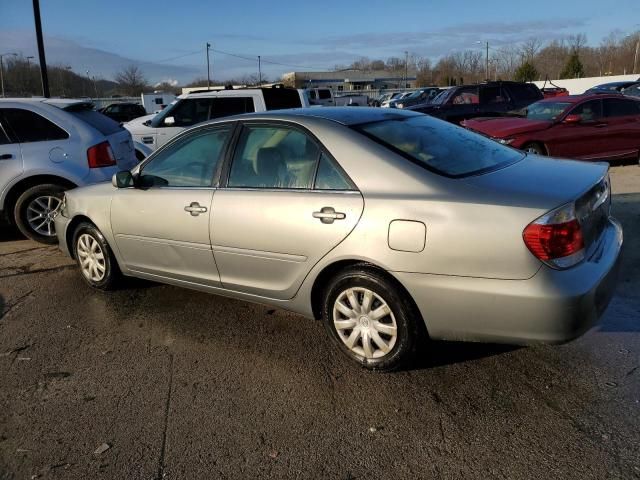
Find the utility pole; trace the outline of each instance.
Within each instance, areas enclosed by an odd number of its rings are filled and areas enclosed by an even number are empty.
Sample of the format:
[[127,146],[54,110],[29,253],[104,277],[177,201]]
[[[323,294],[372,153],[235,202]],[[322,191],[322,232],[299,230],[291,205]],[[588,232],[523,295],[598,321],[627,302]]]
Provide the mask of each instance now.
[[210,66],[209,51],[211,47],[211,44],[207,42],[206,44],[206,48],[207,68],[207,90],[211,89],[210,88]]
[[40,11],[39,0],[33,0],[34,17],[39,58],[39,62],[40,66],[43,96],[46,98],[50,97],[49,83],[48,78],[42,30]]
[[0,55],[0,79],[2,98],[6,97],[5,96],[4,80],[3,75],[4,77],[3,66],[3,57],[6,56],[16,56],[17,58],[17,53],[6,53]]
[[489,43],[487,40],[486,45],[486,80],[488,81],[490,80],[489,65]]
[[634,61],[633,73],[636,74],[637,65],[639,52],[640,48],[640,33],[638,33],[638,37],[635,50]]
[[403,88],[407,88],[408,72],[408,51],[405,51],[405,70],[404,83]]
[[258,55],[258,65],[259,81],[258,83],[259,87],[262,83],[261,70],[261,57],[262,56]]

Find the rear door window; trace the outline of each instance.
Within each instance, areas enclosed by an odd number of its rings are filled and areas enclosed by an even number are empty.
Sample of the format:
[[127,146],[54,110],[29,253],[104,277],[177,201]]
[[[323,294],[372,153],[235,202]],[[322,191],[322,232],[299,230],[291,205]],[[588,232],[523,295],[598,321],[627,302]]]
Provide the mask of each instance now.
[[639,103],[633,100],[621,99],[604,99],[604,116],[608,118],[635,115],[640,114]]
[[211,100],[211,113],[209,119],[217,118],[239,114],[255,112],[255,107],[253,97],[222,97],[220,98],[215,98]]
[[293,108],[300,108],[302,105],[299,92],[297,90],[289,88],[266,88],[262,90],[266,108],[268,110],[273,110]]
[[68,133],[49,120],[38,114],[29,110],[14,108],[3,109],[4,120],[8,126],[14,133],[20,143],[25,143],[58,140],[63,140],[69,138]]
[[504,103],[508,101],[506,94],[500,86],[488,86],[480,88],[480,104],[489,104]]
[[322,89],[318,91],[319,97],[321,100],[331,99],[331,94],[330,90],[326,89]]

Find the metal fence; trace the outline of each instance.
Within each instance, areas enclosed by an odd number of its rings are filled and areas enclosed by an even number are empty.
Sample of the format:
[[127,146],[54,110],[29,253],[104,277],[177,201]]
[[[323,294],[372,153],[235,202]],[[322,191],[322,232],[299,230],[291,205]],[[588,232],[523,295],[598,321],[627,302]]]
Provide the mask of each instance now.
[[351,90],[339,90],[333,89],[334,95],[338,97],[348,95],[366,95],[371,100],[377,99],[382,95],[386,93],[405,92],[412,92],[418,89],[414,88],[392,88],[390,89],[373,89]]
[[103,98],[92,98],[87,100],[91,101],[95,105],[96,109],[99,109],[107,106],[113,103],[134,103],[141,104],[141,100],[139,96],[135,97],[119,97],[113,98],[109,97]]

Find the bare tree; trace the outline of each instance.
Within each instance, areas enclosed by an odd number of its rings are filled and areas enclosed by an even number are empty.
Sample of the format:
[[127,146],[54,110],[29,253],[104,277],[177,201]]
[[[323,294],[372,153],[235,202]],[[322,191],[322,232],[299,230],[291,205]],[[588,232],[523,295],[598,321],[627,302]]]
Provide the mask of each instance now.
[[133,96],[138,95],[148,88],[148,85],[143,73],[137,65],[130,65],[123,69],[116,74],[115,77],[116,82],[120,85],[121,90],[128,95]]

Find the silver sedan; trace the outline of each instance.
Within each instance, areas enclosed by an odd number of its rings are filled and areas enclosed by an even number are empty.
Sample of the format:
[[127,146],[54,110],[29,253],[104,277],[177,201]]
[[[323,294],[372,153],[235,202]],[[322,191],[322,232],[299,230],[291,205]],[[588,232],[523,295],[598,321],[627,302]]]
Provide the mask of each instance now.
[[203,124],[182,133],[131,171],[117,173],[111,183],[68,191],[55,222],[61,249],[75,258],[86,283],[97,289],[112,289],[123,274],[275,306],[322,320],[335,345],[355,361],[370,369],[390,370],[406,363],[422,338],[519,343],[567,341],[585,332],[602,314],[615,288],[623,231],[610,214],[610,189],[606,165],[547,159],[525,154],[434,118],[412,112],[382,109],[325,108],[293,110],[240,116]]

